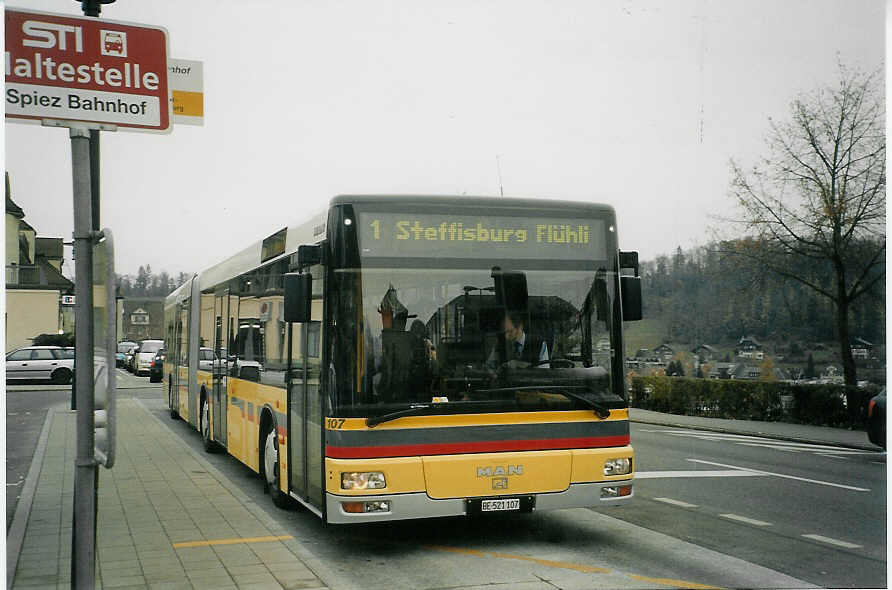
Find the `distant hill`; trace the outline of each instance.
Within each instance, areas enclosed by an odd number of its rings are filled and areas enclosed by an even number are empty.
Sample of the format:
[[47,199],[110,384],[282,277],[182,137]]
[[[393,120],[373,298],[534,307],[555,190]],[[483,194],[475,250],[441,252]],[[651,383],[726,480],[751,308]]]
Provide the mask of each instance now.
[[[767,354],[780,366],[802,367],[811,351],[819,367],[839,362],[833,310],[827,300],[799,283],[771,275],[758,268],[748,268],[720,255],[721,244],[712,244],[687,251],[678,248],[672,256],[661,256],[641,264],[644,321],[625,323],[625,354],[632,357],[639,348],[651,349],[668,342],[674,349],[688,353],[698,344],[707,344],[733,356],[733,348],[742,336],[753,337],[763,344]],[[882,281],[876,291],[857,300],[850,317],[850,332],[853,336],[875,344],[877,352],[885,363],[885,285]],[[825,271],[816,263],[815,274]]]

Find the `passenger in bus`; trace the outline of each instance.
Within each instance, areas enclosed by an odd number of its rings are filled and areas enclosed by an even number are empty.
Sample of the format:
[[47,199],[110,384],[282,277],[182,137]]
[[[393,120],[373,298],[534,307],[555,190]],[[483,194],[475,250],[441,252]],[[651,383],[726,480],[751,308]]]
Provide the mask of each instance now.
[[[505,358],[504,363],[513,368],[529,366],[548,367],[550,358],[547,344],[544,340],[526,332],[524,313],[517,311],[508,311],[505,316],[503,322],[503,327]],[[499,346],[495,346],[487,359],[487,367],[494,370],[500,366]]]
[[375,369],[373,380],[375,392],[380,401],[398,403],[422,401],[429,401],[431,388],[437,371],[434,347],[427,337],[427,331],[421,320],[415,320],[408,331],[391,328],[383,328],[381,334],[381,361]]

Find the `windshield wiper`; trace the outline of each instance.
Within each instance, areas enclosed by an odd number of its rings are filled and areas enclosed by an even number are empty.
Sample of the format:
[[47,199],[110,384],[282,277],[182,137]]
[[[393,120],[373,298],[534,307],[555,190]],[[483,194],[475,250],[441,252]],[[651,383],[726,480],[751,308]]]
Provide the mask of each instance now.
[[430,408],[430,404],[414,404],[405,409],[382,415],[373,417],[368,417],[366,420],[366,425],[371,428],[385,422],[400,418],[401,417],[415,415],[422,413],[423,410]]
[[518,387],[507,387],[491,389],[475,389],[474,392],[485,393],[501,393],[513,391],[542,391],[558,393],[567,397],[581,402],[593,409],[594,413],[601,419],[605,419],[609,417],[610,411],[607,407],[597,402],[570,390],[571,388],[582,389],[587,389],[581,386],[520,386]]

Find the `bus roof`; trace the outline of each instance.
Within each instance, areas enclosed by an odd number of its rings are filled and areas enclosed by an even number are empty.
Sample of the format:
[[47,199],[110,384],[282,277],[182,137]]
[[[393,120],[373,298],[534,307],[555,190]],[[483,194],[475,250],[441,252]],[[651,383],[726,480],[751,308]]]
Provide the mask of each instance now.
[[573,201],[561,199],[543,198],[530,198],[454,195],[383,195],[347,195],[337,195],[331,199],[330,206],[346,204],[405,204],[420,203],[441,206],[496,207],[505,208],[540,209],[545,208],[558,210],[585,211],[596,213],[614,212],[614,208],[608,204],[585,201]]

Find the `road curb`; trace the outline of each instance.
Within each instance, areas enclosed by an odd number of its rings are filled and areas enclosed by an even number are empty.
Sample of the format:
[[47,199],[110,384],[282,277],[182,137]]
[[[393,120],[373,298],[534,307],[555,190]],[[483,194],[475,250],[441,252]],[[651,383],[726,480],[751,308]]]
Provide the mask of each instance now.
[[703,425],[686,424],[668,420],[634,418],[630,418],[630,422],[679,428],[748,436],[757,436],[769,439],[818,445],[825,445],[872,452],[883,452],[882,448],[867,443],[861,444],[815,439],[805,437],[758,431]]
[[47,408],[47,413],[22,490],[21,498],[17,504],[6,540],[7,554],[6,580],[8,589],[12,588],[20,555],[35,494],[47,447],[51,423],[58,411],[67,411],[62,404]]

